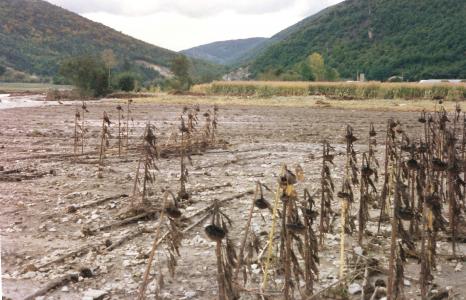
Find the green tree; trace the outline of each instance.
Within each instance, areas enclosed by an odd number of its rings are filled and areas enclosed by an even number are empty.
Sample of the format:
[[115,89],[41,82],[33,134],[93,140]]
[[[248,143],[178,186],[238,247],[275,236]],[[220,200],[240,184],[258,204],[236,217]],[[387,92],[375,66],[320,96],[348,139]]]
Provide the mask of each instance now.
[[171,65],[170,69],[174,76],[169,82],[169,86],[173,89],[177,91],[188,91],[192,84],[192,80],[189,74],[190,63],[186,56],[182,55],[179,55],[171,61]]
[[325,65],[324,60],[321,54],[315,52],[308,56],[307,61],[309,67],[316,81],[321,81],[325,80],[325,75],[326,69]]
[[314,75],[308,63],[304,62],[298,64],[297,68],[296,68],[302,80],[314,81],[315,79]]
[[105,64],[98,58],[91,56],[82,56],[68,59],[62,62],[58,73],[65,78],[79,89],[81,96],[92,96],[96,97],[105,95],[108,91],[108,76]]
[[336,69],[329,67],[327,67],[325,73],[325,80],[330,81],[336,81],[340,79],[340,77],[338,71]]
[[134,75],[129,73],[122,73],[124,74],[120,74],[118,80],[118,88],[123,91],[128,92],[133,91],[135,87],[136,80]]
[[0,65],[0,76],[4,74],[6,71],[6,67],[5,67],[2,65]]

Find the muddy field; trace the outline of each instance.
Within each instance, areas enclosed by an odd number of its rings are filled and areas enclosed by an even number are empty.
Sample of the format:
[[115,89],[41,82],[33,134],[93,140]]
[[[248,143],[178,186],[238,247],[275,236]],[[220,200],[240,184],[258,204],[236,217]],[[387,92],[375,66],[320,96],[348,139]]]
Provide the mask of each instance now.
[[[113,122],[117,119],[116,105],[122,100],[107,100],[98,102],[89,102],[86,120],[89,130],[84,151],[90,153],[76,159],[72,156],[75,104],[68,102],[62,105],[4,109],[0,111],[0,197],[2,280],[3,296],[13,299],[23,299],[59,277],[87,268],[92,272],[92,277],[80,276],[79,282],[70,282],[47,293],[43,299],[92,299],[91,292],[101,293],[105,299],[136,299],[158,223],[157,217],[143,219],[130,223],[99,228],[119,221],[117,216],[129,207],[133,184],[139,156],[134,150],[119,158],[115,147],[116,139],[112,137],[101,179],[97,171],[99,138],[102,112],[106,111]],[[165,276],[161,294],[164,299],[215,299],[217,293],[215,244],[204,235],[204,227],[209,221],[188,228],[202,217],[196,212],[218,200],[233,198],[222,202],[222,210],[234,221],[229,237],[239,245],[253,195],[245,193],[254,189],[257,180],[274,189],[282,162],[292,167],[298,164],[304,169],[305,180],[296,186],[300,196],[306,186],[312,193],[319,193],[321,140],[328,139],[338,152],[332,172],[337,190],[340,185],[344,166],[344,132],[346,124],[351,124],[358,139],[355,146],[358,153],[367,151],[369,123],[373,122],[378,133],[378,157],[383,161],[383,145],[387,118],[393,117],[400,120],[409,135],[420,136],[423,127],[417,121],[419,113],[303,107],[277,107],[220,105],[218,121],[218,138],[227,142],[200,155],[193,155],[189,171],[188,192],[192,193],[192,204],[181,211],[187,220],[175,277]],[[184,105],[154,104],[136,100],[132,108],[135,130],[129,142],[133,145],[140,143],[146,121],[155,124],[159,144],[163,144],[177,125]],[[449,288],[453,299],[466,299],[466,268],[462,268],[462,261],[446,260],[451,253],[451,245],[440,235],[438,243],[438,266],[433,275],[439,290]],[[327,234],[324,248],[320,250],[320,275],[313,291],[318,291],[338,280],[339,237],[337,229],[335,234]],[[384,223],[380,235],[376,235],[378,210],[372,210],[368,228],[372,235],[366,238],[364,256],[379,259],[381,267],[388,268],[390,226]],[[161,201],[162,190],[178,191],[180,171],[178,157],[159,159],[152,201]],[[419,299],[419,265],[417,259],[409,259],[406,268],[405,293],[407,299]],[[269,231],[271,214],[254,211],[252,227],[255,232]],[[247,291],[241,293],[242,299],[253,299],[262,277],[259,269],[253,268]],[[167,275],[163,252],[158,252],[152,274],[162,271]],[[353,259],[357,243],[347,237],[348,260]],[[148,284],[147,299],[153,299],[156,283],[152,281]],[[458,244],[458,253],[466,256],[466,244]],[[53,260],[79,249],[75,254],[63,260]],[[271,201],[274,194],[265,190],[265,197]],[[213,107],[200,104],[201,113]],[[335,196],[334,211],[339,210],[338,198]],[[71,205],[77,208],[73,213],[66,212]],[[277,290],[281,289],[280,278],[276,278]],[[361,284],[361,278],[347,282]],[[110,127],[114,137],[116,129],[114,124]],[[122,244],[107,248],[121,240]],[[360,299],[359,293],[351,298]],[[321,201],[316,197],[317,207]]]

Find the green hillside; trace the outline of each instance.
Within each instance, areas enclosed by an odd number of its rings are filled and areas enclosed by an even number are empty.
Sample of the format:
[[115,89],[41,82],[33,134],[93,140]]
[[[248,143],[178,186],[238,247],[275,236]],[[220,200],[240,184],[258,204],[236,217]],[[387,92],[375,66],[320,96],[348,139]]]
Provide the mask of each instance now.
[[347,0],[308,18],[274,36],[270,45],[254,53],[251,63],[251,70],[255,76],[268,71],[286,72],[295,69],[311,52],[320,52],[325,59],[326,64],[338,70],[342,78],[355,78],[358,72],[364,72],[369,79],[384,80],[393,75],[403,75],[406,80],[416,80],[426,78],[466,78],[466,1],[450,0]]
[[[239,40],[230,40],[210,43],[182,51],[182,52],[189,56],[204,59],[210,61],[215,61],[219,56],[222,61],[221,63],[231,66],[237,66],[246,65],[252,61],[269,47],[285,39],[293,33],[298,31],[305,26],[309,22],[315,18],[319,17],[332,10],[332,7],[320,11],[320,13],[307,18],[281,31],[269,38],[255,38]],[[237,49],[232,50],[230,46]]]
[[[51,77],[56,74],[60,61],[68,57],[87,54],[99,55],[104,49],[112,49],[122,65],[125,59],[131,63],[136,61],[145,63],[146,68],[139,66],[138,70],[150,75],[150,69],[146,65],[153,65],[168,67],[172,59],[178,54],[172,51],[151,45],[123,34],[101,24],[91,21],[76,14],[41,0],[0,0],[0,64],[19,71],[42,76]],[[217,76],[224,72],[222,68],[213,64],[197,60],[192,60],[192,74],[197,81],[206,80]]]

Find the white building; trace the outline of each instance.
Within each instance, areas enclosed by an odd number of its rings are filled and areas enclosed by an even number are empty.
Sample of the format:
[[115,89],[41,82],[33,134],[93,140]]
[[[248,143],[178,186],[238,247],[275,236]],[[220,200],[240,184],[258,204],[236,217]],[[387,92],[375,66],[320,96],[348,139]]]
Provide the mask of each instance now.
[[444,83],[459,83],[466,82],[466,80],[464,79],[429,79],[425,80],[420,80],[419,83],[423,84],[427,84]]

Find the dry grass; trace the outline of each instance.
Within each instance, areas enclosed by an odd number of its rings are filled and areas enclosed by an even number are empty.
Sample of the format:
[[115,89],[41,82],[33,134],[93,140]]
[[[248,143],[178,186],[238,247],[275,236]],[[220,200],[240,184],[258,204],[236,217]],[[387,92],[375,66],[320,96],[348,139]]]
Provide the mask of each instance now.
[[[322,96],[301,96],[279,97],[275,96],[270,98],[228,96],[185,96],[162,94],[150,98],[143,98],[135,99],[135,104],[141,103],[171,104],[194,105],[217,105],[222,106],[226,105],[245,106],[287,107],[322,108],[329,108],[355,110],[386,111],[421,111],[424,109],[427,111],[432,111],[439,107],[438,101],[428,100],[395,100],[379,99],[357,100],[341,100],[327,99]],[[447,101],[442,104],[446,110],[450,111],[454,110],[456,102]],[[466,109],[466,102],[459,102],[460,107],[465,111]]]

